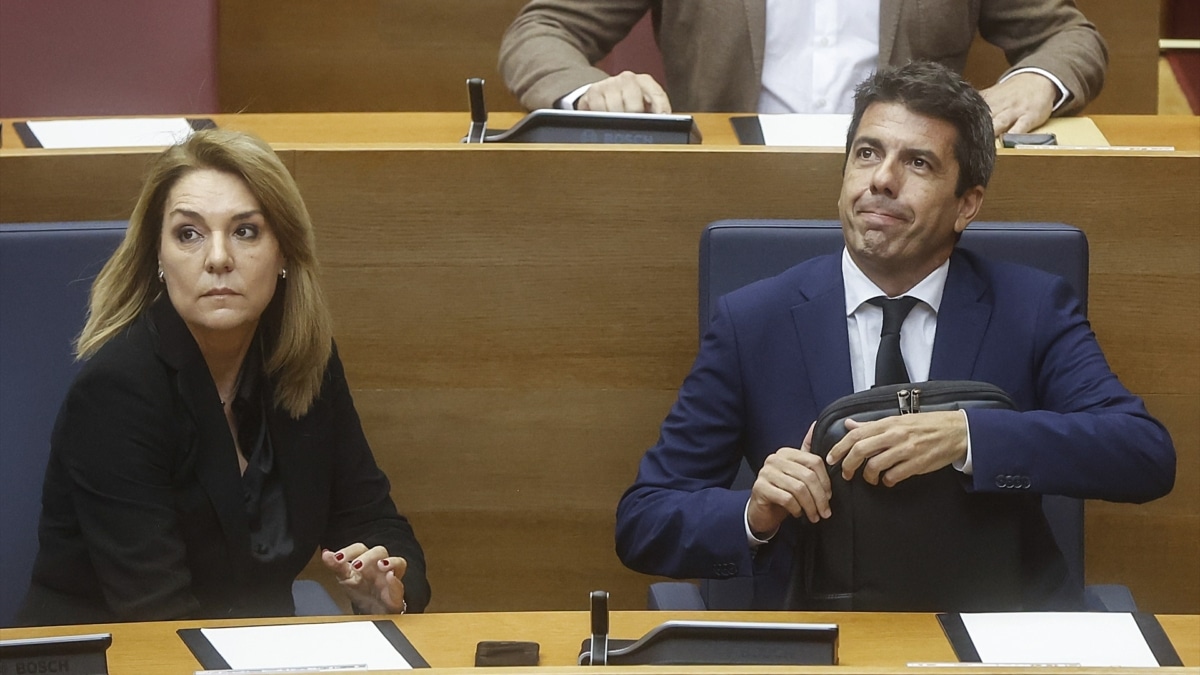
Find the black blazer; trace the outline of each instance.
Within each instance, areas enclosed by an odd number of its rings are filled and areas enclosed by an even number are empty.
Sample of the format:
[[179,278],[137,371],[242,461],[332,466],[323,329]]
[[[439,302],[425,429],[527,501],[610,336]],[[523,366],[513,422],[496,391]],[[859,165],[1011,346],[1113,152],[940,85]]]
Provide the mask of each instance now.
[[319,397],[299,421],[272,405],[267,418],[286,500],[289,532],[295,544],[292,555],[251,584],[250,539],[235,448],[213,380],[196,342],[165,297],[89,359],[70,388],[56,421],[44,486],[38,550],[30,589],[17,620],[36,625],[192,618],[274,616],[295,614],[290,585],[320,546],[335,550],[355,542],[383,546],[409,563],[404,580],[409,611],[421,611],[431,598],[423,553],[406,518],[398,514],[391,499],[389,481],[376,464],[362,430],[336,350],[329,360]]

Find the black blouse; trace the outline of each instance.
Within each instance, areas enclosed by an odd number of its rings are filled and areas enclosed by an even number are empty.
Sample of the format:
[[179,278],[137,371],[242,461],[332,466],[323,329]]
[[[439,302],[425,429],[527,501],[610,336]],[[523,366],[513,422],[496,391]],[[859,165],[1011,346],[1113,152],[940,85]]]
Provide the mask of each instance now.
[[243,497],[250,537],[251,556],[255,563],[254,575],[265,574],[269,577],[275,574],[274,568],[293,554],[294,545],[288,525],[288,516],[284,491],[274,456],[275,451],[265,414],[272,403],[265,398],[269,388],[262,386],[265,378],[260,341],[255,340],[243,363],[232,408],[238,431],[238,446],[248,462],[242,477]]

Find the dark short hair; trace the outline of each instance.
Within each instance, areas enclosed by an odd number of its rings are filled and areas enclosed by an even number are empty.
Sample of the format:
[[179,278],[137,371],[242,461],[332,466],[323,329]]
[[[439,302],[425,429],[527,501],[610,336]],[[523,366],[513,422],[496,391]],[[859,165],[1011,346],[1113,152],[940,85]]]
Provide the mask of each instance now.
[[915,113],[950,123],[958,131],[954,151],[960,169],[955,196],[960,196],[968,189],[976,185],[986,187],[995,165],[995,140],[990,108],[978,91],[947,67],[934,62],[914,61],[902,66],[879,71],[858,85],[856,89],[854,110],[846,140],[846,158],[847,162],[863,114],[873,103],[898,103]]

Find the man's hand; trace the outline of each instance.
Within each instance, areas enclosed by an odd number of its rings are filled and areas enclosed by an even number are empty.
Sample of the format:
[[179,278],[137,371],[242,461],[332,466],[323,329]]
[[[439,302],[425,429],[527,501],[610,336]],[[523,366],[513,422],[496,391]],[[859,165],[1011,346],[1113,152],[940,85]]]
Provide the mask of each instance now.
[[621,112],[666,114],[671,112],[670,102],[663,88],[649,75],[626,71],[593,84],[586,91],[575,103],[575,109],[603,112]]
[[767,458],[753,485],[747,511],[747,521],[753,534],[771,536],[787,517],[806,517],[814,523],[831,515],[830,505],[831,487],[827,469],[819,457],[811,453],[813,427],[811,425],[800,449],[785,447],[781,448]]
[[966,421],[961,411],[942,411],[894,416],[871,422],[860,423],[851,419],[846,421],[847,435],[834,446],[825,459],[830,466],[842,463],[842,476],[849,481],[861,467],[863,477],[869,484],[891,487],[912,476],[930,473],[965,458],[967,435]]
[[996,138],[1006,132],[1017,133],[1027,133],[1040,126],[1050,117],[1054,104],[1060,93],[1058,89],[1050,79],[1037,73],[1026,72],[1015,75],[1002,82],[980,92],[991,109],[995,134]]

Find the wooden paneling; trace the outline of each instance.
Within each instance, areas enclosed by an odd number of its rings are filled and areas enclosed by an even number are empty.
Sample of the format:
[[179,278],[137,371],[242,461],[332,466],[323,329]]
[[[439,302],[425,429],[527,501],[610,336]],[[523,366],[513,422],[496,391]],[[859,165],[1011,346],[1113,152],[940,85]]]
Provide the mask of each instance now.
[[340,0],[336,2],[288,2],[284,0],[245,1],[223,0],[219,1],[219,98],[221,110],[228,112],[319,111],[451,111],[468,109],[465,81],[469,76],[486,78],[488,107],[492,110],[515,110],[519,107],[496,72],[499,43],[505,29],[526,0]]
[[[382,153],[298,152],[297,176],[323,229],[319,241],[350,379],[358,389],[371,439],[397,482],[397,499],[428,539],[435,563],[435,609],[545,609],[569,606],[587,585],[614,590],[614,606],[640,607],[647,579],[628,574],[612,555],[613,510],[694,355],[696,244],[702,224],[723,216],[834,218],[841,154],[637,152],[620,161],[595,149],[560,149],[541,154],[500,148],[454,155],[432,149]],[[1188,611],[1200,605],[1200,589],[1184,580],[1195,572],[1194,558],[1164,555],[1160,574],[1134,577],[1119,567],[1131,535],[1118,520],[1133,512],[1162,534],[1195,535],[1199,506],[1188,494],[1198,486],[1200,401],[1194,374],[1200,366],[1195,312],[1163,313],[1162,307],[1191,307],[1200,295],[1200,234],[1190,214],[1175,211],[1200,163],[1195,157],[1055,156],[1004,155],[982,217],[990,219],[1060,219],[1084,227],[1092,242],[1092,319],[1115,368],[1128,387],[1148,394],[1179,441],[1181,481],[1175,497],[1145,506],[1115,505],[1094,510],[1104,544],[1092,544],[1088,562],[1100,579],[1113,578],[1135,585],[1144,606],[1153,611]],[[505,560],[505,585],[490,584],[488,574]],[[462,185],[481,186],[472,199],[463,198]]]
[[[1120,583],[1129,586],[1140,606],[1155,607],[1167,612],[1183,612],[1195,607],[1194,599],[1200,598],[1200,459],[1200,425],[1196,422],[1200,407],[1200,394],[1146,395],[1147,408],[1169,428],[1179,453],[1175,490],[1165,498],[1145,505],[1130,505],[1089,502],[1087,508],[1086,548],[1088,582],[1093,583]],[[1171,583],[1164,583],[1157,578],[1164,568],[1170,570]],[[1192,364],[1190,373],[1194,383],[1197,370]]]
[[[1076,0],[1076,5],[1097,28],[1108,44],[1109,66],[1102,94],[1086,107],[1083,114],[1153,114],[1157,112],[1158,71],[1159,5],[1158,0]],[[1008,67],[1002,51],[976,37],[965,71],[966,78],[978,87],[991,86]]]
[[[697,245],[704,224],[726,217],[835,218],[842,153],[727,147],[670,148],[393,146],[384,148],[295,144],[280,153],[293,170],[318,228],[318,249],[342,355],[368,437],[394,484],[396,503],[412,520],[429,556],[435,610],[568,609],[580,607],[587,589],[608,589],[617,608],[642,608],[649,578],[624,570],[612,551],[615,502],[631,480],[695,354]],[[1180,451],[1175,493],[1148,505],[1089,504],[1088,579],[1129,583],[1144,611],[1200,612],[1197,566],[1200,532],[1200,348],[1196,299],[1200,294],[1200,219],[1194,188],[1200,181],[1200,153],[1002,152],[981,218],[998,220],[1063,220],[1086,230],[1092,249],[1090,317],[1115,371],[1168,426]],[[123,217],[132,203],[148,153],[55,153],[4,150],[0,152],[0,221]],[[296,144],[301,122],[286,120],[279,138],[269,120],[249,116],[218,121]],[[339,120],[304,115],[315,129]],[[331,128],[324,141],[360,136]]]
[[[150,157],[144,152],[95,154],[88,161],[73,153],[43,153],[4,157],[0,170],[0,222],[95,220],[120,220],[128,218],[135,204],[143,182],[144,172]],[[59,186],[68,186],[72,192],[69,196],[58,193]],[[12,125],[5,124],[5,132]]]
[[[154,152],[145,150],[58,151],[0,151],[0,223],[69,221],[76,220],[125,220],[129,218],[136,203]],[[291,153],[280,151],[278,155],[289,170],[293,170]],[[11,123],[6,119],[3,133],[11,133]],[[12,148],[15,144],[9,139],[4,147]]]
[[[426,550],[438,611],[473,611],[485,597],[488,610],[520,610],[570,607],[568,598],[583,604],[590,590],[607,589],[618,607],[644,607],[648,578],[623,568],[615,555],[613,541],[615,503],[633,479],[641,453],[652,443],[674,393],[646,388],[573,388],[517,381],[508,386],[474,389],[426,388],[357,391],[356,402],[373,447],[392,483],[397,504],[411,519]],[[463,365],[480,361],[463,355]],[[491,333],[475,325],[471,333]],[[388,352],[403,352],[403,344]],[[524,367],[514,361],[512,371]]]
[[[1129,587],[1139,607],[1162,607],[1169,611],[1178,611],[1195,606],[1194,599],[1200,595],[1200,524],[1200,517],[1193,515],[1160,515],[1153,511],[1142,513],[1111,513],[1096,507],[1089,512],[1086,542],[1088,553],[1088,580],[1092,583],[1122,583]],[[1170,581],[1159,577],[1164,573],[1169,574]]]

